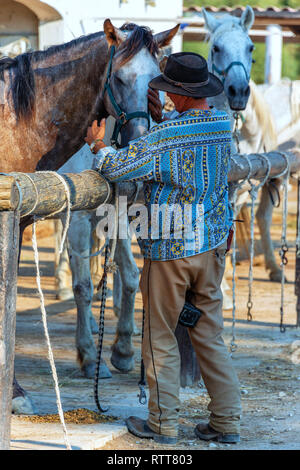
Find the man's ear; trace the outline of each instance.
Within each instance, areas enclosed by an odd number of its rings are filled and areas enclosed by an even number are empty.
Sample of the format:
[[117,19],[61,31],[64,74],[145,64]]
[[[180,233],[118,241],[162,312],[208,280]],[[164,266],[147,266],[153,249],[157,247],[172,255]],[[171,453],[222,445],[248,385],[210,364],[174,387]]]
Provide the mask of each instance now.
[[104,21],[104,32],[106,36],[106,40],[107,40],[109,46],[119,46],[126,38],[126,34],[118,29],[118,28],[114,27],[109,18]]
[[165,47],[166,46],[170,44],[173,38],[177,33],[179,29],[180,25],[180,23],[173,28],[169,30],[153,35],[158,44],[159,48]]

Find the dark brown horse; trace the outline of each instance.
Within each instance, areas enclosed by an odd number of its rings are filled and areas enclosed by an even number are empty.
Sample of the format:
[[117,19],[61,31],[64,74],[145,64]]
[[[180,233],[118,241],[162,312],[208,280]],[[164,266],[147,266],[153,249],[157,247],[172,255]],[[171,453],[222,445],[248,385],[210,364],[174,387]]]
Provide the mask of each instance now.
[[[102,94],[109,58],[109,49],[113,44],[116,48],[116,67],[121,68],[139,51],[145,48],[152,54],[154,60],[159,47],[167,46],[177,32],[178,27],[154,36],[148,29],[130,24],[131,34],[127,36],[124,31],[126,27],[117,30],[107,19],[104,23],[104,31],[80,38],[63,45],[51,47],[47,50],[23,54],[13,59],[1,59],[0,64],[0,78],[2,82],[0,138],[1,172],[32,172],[36,170],[57,170],[74,154],[82,147],[88,126],[95,118],[99,119],[113,113],[103,101]],[[19,399],[14,412],[22,411],[24,404],[20,399],[26,399],[26,393],[14,379],[14,399]],[[136,136],[136,127],[131,120],[122,129],[122,144]],[[128,101],[122,102],[122,91],[118,93],[125,111],[132,111],[127,109]],[[32,221],[24,219],[21,223],[21,234],[26,225]],[[134,89],[133,92],[131,106],[134,101]]]

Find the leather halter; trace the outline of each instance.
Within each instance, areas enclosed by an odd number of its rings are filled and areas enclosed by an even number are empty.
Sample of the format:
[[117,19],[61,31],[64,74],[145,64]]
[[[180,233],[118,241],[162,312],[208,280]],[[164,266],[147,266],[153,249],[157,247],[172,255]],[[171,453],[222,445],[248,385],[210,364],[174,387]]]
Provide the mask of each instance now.
[[238,61],[232,61],[227,68],[222,70],[217,68],[213,61],[212,64],[212,69],[213,73],[214,71],[218,73],[222,78],[222,82],[224,85],[224,82],[227,76],[230,69],[234,66],[241,66],[244,70],[247,81],[249,82],[250,78],[243,63]]
[[115,46],[111,46],[110,60],[108,66],[106,82],[104,88],[102,98],[104,98],[105,92],[107,92],[111,103],[118,117],[116,121],[113,133],[111,140],[111,144],[117,146],[115,147],[120,148],[120,144],[118,142],[118,137],[121,130],[124,125],[129,121],[136,118],[143,118],[147,119],[148,123],[148,131],[150,127],[150,117],[148,113],[142,111],[138,111],[131,113],[127,113],[119,106],[114,97],[110,84],[112,65],[113,58],[115,53]]

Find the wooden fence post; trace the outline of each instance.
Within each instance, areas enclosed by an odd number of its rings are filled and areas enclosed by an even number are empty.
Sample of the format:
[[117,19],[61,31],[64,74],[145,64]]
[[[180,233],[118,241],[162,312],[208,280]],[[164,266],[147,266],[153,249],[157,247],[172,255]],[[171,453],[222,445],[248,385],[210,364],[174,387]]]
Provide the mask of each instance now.
[[16,307],[17,283],[18,258],[19,246],[19,226],[20,218],[18,212],[7,211],[5,212],[0,212],[0,225],[1,229],[0,246],[0,450],[9,450],[10,446],[10,433],[13,380],[15,345]]

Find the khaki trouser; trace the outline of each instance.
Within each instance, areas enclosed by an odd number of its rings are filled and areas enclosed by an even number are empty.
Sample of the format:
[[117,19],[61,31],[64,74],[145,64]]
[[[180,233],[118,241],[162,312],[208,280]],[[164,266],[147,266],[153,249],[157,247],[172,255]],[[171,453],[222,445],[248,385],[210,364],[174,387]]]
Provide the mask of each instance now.
[[241,411],[239,383],[226,347],[221,336],[223,328],[221,280],[224,275],[226,243],[218,248],[202,254],[182,259],[165,261],[153,261],[145,258],[140,284],[145,310],[145,324],[142,354],[145,366],[149,391],[149,411],[148,424],[153,431],[161,434],[176,436],[178,432],[178,417],[180,405],[179,395],[180,385],[180,357],[177,341],[174,333],[178,322],[179,315],[184,305],[187,290],[192,291],[191,303],[204,312],[195,327],[188,330],[200,366],[201,374],[211,400],[208,408],[210,412],[210,424],[217,431],[228,433],[239,433],[239,428]]

